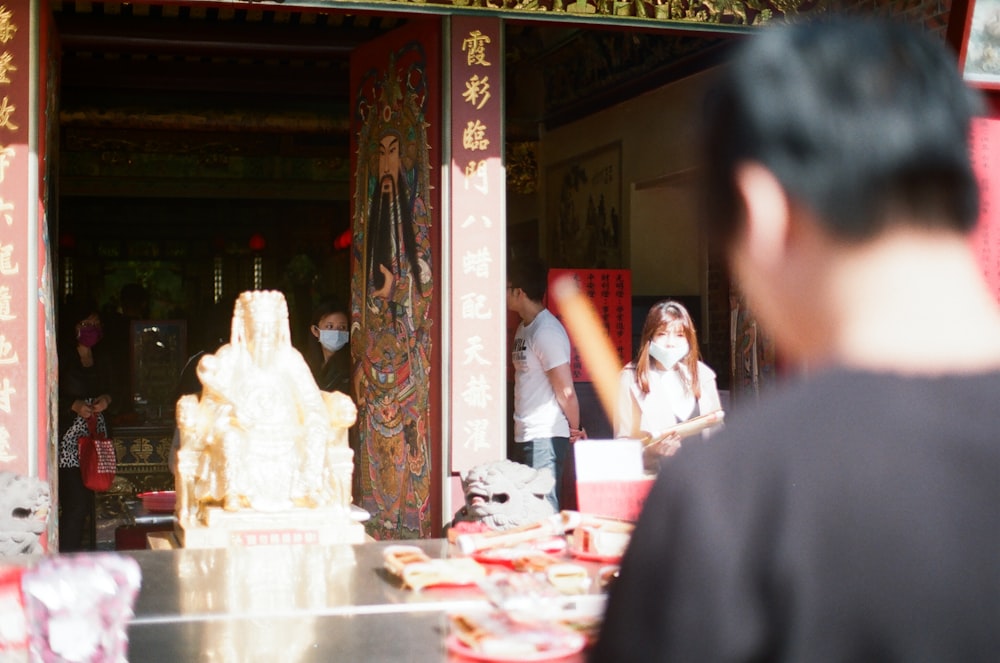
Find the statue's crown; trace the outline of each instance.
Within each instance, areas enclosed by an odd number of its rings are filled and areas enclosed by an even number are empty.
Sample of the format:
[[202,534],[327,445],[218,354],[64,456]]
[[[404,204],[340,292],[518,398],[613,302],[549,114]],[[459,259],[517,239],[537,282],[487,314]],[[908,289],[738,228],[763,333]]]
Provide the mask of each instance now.
[[250,314],[246,317],[253,319],[263,320],[269,318],[279,321],[288,319],[288,309],[284,295],[279,291],[248,291],[241,294],[239,298],[239,303],[244,310]]

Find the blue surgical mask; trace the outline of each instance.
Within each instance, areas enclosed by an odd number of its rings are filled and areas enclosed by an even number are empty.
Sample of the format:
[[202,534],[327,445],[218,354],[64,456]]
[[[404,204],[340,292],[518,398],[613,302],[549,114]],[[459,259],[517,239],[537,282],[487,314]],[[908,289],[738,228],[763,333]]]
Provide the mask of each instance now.
[[349,340],[349,332],[344,330],[320,330],[319,340],[324,349],[330,352],[336,352],[345,346]]

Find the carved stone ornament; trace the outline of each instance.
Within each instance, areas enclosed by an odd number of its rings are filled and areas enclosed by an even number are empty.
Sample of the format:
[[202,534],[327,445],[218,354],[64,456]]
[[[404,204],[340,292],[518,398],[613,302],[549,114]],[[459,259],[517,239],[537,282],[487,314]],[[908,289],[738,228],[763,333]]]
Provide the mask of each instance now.
[[41,538],[45,532],[47,519],[50,512],[50,492],[48,484],[36,478],[24,476],[8,471],[0,471],[0,560],[23,555],[39,554],[44,552]]
[[297,542],[308,543],[358,542],[364,539],[363,527],[351,518],[353,452],[348,443],[348,428],[356,422],[357,409],[350,397],[340,392],[324,392],[318,388],[302,355],[291,345],[287,305],[283,294],[276,291],[242,292],[235,304],[230,342],[200,360],[196,371],[203,388],[201,394],[183,396],[177,403],[176,417],[180,440],[176,477],[178,535],[184,547],[212,547],[237,543]]
[[553,488],[555,481],[553,475],[547,468],[541,470],[507,459],[503,459],[480,464],[470,469],[461,477],[466,503],[455,515],[454,522],[482,523],[489,530],[503,531],[539,521],[553,514],[554,509],[544,496]]

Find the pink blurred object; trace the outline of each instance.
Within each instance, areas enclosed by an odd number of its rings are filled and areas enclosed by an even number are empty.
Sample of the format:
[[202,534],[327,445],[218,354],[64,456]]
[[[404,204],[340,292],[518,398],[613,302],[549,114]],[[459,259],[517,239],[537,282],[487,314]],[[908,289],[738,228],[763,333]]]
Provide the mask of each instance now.
[[0,566],[0,661],[7,660],[15,660],[12,652],[26,652],[28,646],[27,625],[25,617],[23,593],[21,586],[25,568],[12,566]]
[[46,557],[22,577],[22,583],[28,627],[29,648],[32,661],[48,663],[127,663],[127,626],[133,615],[133,606],[141,581],[141,572],[138,564],[133,558],[107,553]]

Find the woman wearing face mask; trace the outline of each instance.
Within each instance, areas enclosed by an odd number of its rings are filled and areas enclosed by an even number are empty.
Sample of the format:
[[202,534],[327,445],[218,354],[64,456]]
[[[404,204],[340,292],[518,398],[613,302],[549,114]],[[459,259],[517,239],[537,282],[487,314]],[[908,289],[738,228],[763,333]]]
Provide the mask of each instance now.
[[349,339],[349,316],[345,308],[336,299],[327,298],[320,301],[314,312],[311,332],[316,341],[310,364],[317,384],[323,391],[339,391],[352,396],[351,387],[351,369]]
[[[700,361],[696,334],[692,320],[686,309],[676,301],[664,300],[652,306],[645,321],[635,361],[625,366],[620,375],[619,392],[615,423],[615,437],[644,438],[650,436],[657,437],[670,427],[698,416],[721,409],[715,374],[707,365]],[[675,432],[646,447],[647,459],[672,455],[680,447],[680,439]]]
[[[59,451],[58,455],[59,477],[59,550],[63,552],[84,550],[84,530],[88,517],[94,518],[94,493],[84,486],[81,475],[78,448],[78,438],[89,434],[88,419],[94,415],[98,434],[111,436],[106,411],[112,400],[113,375],[110,359],[98,349],[103,333],[96,301],[69,301],[60,308],[61,331],[57,339],[59,343]],[[94,549],[96,528],[92,526],[89,547]]]

